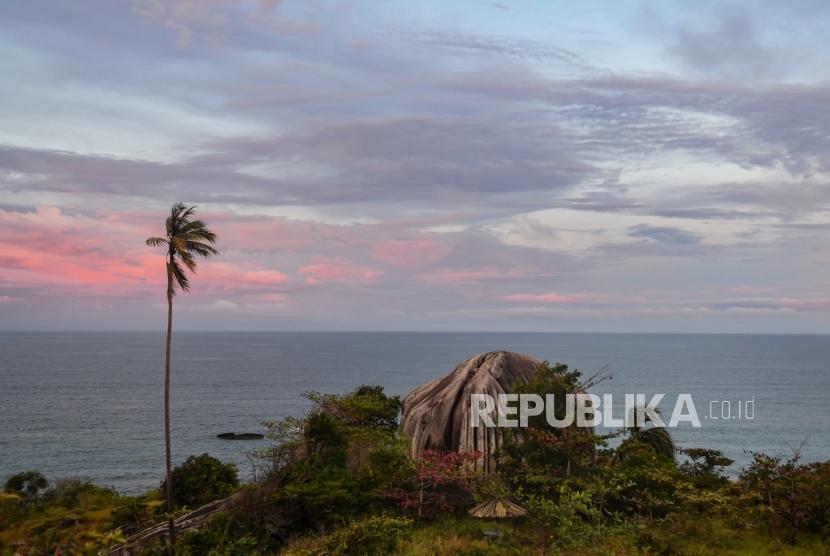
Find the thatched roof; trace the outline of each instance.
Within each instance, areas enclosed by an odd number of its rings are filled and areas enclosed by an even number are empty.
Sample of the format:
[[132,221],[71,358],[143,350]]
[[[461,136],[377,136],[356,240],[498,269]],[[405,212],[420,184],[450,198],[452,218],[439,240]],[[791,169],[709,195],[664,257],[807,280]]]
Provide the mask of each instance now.
[[402,401],[401,427],[411,440],[411,455],[415,456],[427,450],[442,450],[460,452],[480,452],[484,455],[477,463],[486,473],[493,470],[492,457],[502,440],[501,435],[504,429],[471,426],[471,394],[488,394],[496,398],[498,394],[509,393],[517,382],[526,382],[531,379],[541,362],[529,356],[511,352],[497,351],[476,355],[461,363],[448,374],[417,387],[407,394]]
[[506,499],[495,497],[487,500],[469,510],[469,514],[474,517],[490,519],[497,518],[511,518],[524,516],[527,512],[524,508]]

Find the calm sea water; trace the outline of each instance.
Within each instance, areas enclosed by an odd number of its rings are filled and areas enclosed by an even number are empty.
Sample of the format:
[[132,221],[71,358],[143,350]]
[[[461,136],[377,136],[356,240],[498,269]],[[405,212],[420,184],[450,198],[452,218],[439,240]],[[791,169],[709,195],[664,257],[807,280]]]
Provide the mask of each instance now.
[[[691,392],[704,426],[695,429],[687,425],[672,431],[679,446],[718,448],[737,461],[735,468],[747,461],[747,449],[785,455],[803,442],[802,456],[806,460],[830,459],[830,403],[830,336],[619,334],[438,333],[176,333],[174,337],[172,409],[174,459],[179,462],[191,454],[207,453],[238,464],[243,475],[251,471],[247,453],[264,442],[221,441],[214,436],[225,431],[262,431],[261,422],[304,413],[303,391],[345,392],[362,384],[381,384],[390,393],[403,394],[415,386],[448,371],[465,358],[484,351],[511,350],[570,365],[589,373],[606,366],[614,378],[595,387],[592,393],[667,393],[663,413],[671,413],[676,393]],[[83,477],[133,494],[158,485],[163,465],[162,408],[163,335],[148,333],[0,333],[0,478],[29,468],[40,469],[48,478]],[[707,419],[712,400],[716,418],[722,416],[720,401],[729,400],[735,416],[738,402],[754,399],[754,419]]]

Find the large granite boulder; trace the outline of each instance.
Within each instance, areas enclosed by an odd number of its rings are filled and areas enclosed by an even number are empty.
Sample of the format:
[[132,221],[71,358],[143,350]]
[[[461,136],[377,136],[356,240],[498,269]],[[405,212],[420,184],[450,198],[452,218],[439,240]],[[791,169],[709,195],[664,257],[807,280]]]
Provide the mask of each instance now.
[[541,362],[531,357],[513,352],[497,351],[473,356],[460,364],[446,375],[417,387],[407,394],[402,401],[401,427],[411,440],[411,455],[415,456],[426,450],[442,450],[462,452],[480,451],[483,455],[475,464],[487,474],[494,469],[493,455],[501,442],[501,434],[508,430],[482,426],[471,427],[471,394],[487,394],[496,398],[499,394],[510,393],[515,383],[529,381]]

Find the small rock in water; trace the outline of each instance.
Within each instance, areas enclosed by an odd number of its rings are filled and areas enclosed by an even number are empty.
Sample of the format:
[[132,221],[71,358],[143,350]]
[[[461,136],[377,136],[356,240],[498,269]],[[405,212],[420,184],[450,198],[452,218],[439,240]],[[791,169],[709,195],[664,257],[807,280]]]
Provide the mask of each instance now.
[[258,433],[241,433],[227,432],[225,433],[221,433],[217,435],[217,438],[223,439],[236,440],[248,440],[263,439],[265,435]]

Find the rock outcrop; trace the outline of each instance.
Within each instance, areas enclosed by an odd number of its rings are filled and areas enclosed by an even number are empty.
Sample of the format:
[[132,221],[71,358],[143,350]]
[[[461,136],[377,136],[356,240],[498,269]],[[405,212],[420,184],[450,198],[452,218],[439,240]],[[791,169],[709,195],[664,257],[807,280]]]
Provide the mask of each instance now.
[[407,394],[402,401],[401,427],[411,440],[411,455],[416,455],[426,450],[442,450],[462,452],[480,451],[483,455],[475,464],[488,474],[494,467],[493,456],[502,439],[501,434],[506,430],[480,426],[473,428],[471,424],[471,407],[470,402],[472,394],[487,394],[496,398],[497,394],[509,393],[517,382],[528,382],[540,364],[538,360],[528,356],[512,352],[498,351],[477,355],[464,361],[448,374],[418,387]]

